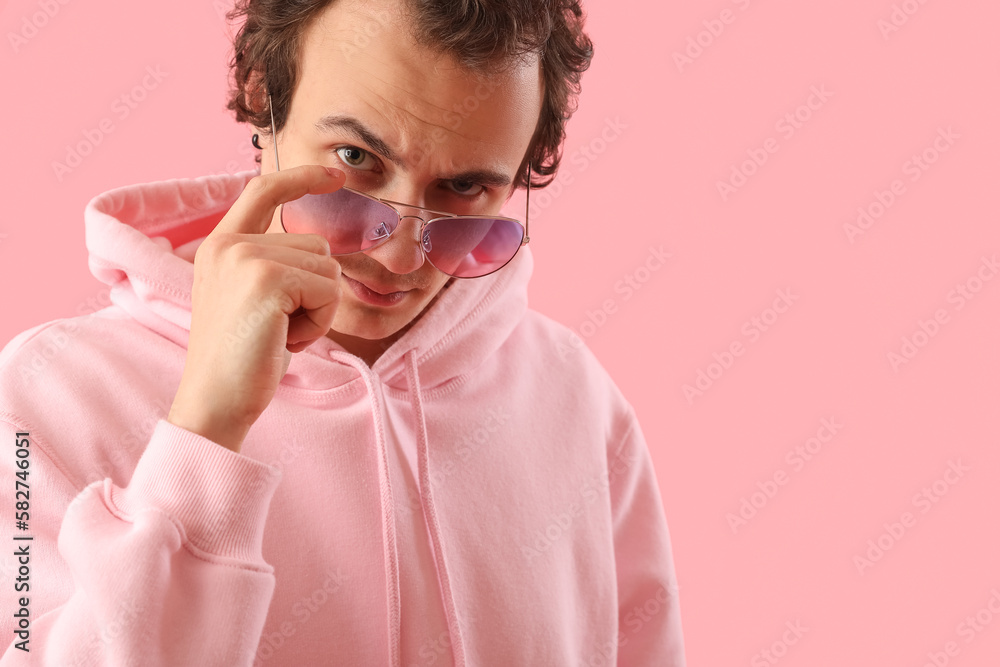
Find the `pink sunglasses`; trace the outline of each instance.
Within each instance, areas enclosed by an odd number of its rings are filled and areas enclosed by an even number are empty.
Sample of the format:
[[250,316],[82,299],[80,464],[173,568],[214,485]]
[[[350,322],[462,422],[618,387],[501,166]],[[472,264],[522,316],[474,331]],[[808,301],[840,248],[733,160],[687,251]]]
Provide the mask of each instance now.
[[[525,225],[512,217],[457,215],[370,196],[347,187],[342,187],[335,192],[321,194],[308,194],[281,205],[280,220],[285,233],[318,233],[329,241],[332,255],[347,255],[371,249],[385,242],[398,227],[402,219],[409,217],[421,220],[420,246],[427,260],[441,272],[459,278],[476,278],[495,272],[511,261],[521,246],[528,244],[528,202],[526,198]],[[280,172],[275,125],[272,106],[271,119],[276,169]],[[428,219],[420,216],[402,214],[396,206],[419,210],[434,215]],[[528,162],[527,195],[530,199],[531,166]]]

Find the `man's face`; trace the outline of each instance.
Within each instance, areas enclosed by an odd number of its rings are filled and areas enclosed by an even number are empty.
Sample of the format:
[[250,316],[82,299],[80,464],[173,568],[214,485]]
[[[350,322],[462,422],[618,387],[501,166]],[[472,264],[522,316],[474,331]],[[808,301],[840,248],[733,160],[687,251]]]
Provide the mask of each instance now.
[[[416,46],[399,14],[398,0],[353,1],[336,0],[304,30],[299,75],[287,121],[277,138],[282,169],[310,163],[336,167],[347,174],[346,186],[374,196],[456,214],[497,214],[514,189],[512,184],[527,149],[542,106],[543,84],[537,59],[488,79],[460,69],[451,58]],[[342,267],[341,298],[329,337],[341,342],[393,341],[430,303],[451,277],[437,270],[423,255],[419,245],[419,219],[405,217],[388,241],[368,251],[336,257]],[[372,305],[359,298],[349,279],[406,292],[394,305]],[[263,145],[261,173],[274,172],[273,147]],[[487,183],[461,175],[471,172],[491,172],[500,182]],[[277,210],[266,233],[283,233]],[[403,215],[430,216],[421,210],[400,209]],[[340,119],[320,127],[317,122],[330,116]]]

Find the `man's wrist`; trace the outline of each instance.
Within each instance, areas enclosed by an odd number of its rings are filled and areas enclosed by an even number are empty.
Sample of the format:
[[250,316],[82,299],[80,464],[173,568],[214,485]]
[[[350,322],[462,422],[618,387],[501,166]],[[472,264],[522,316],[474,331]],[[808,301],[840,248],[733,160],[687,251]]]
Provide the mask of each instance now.
[[239,454],[243,442],[249,429],[240,423],[221,416],[206,413],[202,410],[196,410],[187,409],[183,401],[179,402],[176,398],[166,418],[169,423],[204,437]]

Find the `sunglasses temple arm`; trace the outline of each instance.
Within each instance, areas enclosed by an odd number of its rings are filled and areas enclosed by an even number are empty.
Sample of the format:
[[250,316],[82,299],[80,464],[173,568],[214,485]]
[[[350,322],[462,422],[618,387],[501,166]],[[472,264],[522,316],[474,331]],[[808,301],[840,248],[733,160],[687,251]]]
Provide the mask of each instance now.
[[[271,96],[268,92],[269,107],[272,129],[272,139],[275,156],[276,171],[280,171],[280,165],[278,157],[277,142],[274,117],[273,114],[273,106],[271,102]],[[530,171],[530,164],[529,169]]]
[[525,227],[525,237],[523,244],[529,243],[530,237],[528,232],[529,216],[530,195],[531,183],[531,167],[529,159],[528,168],[528,176],[526,186],[527,186],[526,195],[526,204]]

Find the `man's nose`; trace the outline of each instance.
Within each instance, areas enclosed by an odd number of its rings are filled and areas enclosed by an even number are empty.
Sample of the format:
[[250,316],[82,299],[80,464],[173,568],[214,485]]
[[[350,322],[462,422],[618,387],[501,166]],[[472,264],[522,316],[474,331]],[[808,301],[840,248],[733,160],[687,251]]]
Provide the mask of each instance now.
[[420,233],[423,221],[414,215],[407,215],[405,211],[397,227],[388,240],[365,253],[380,263],[388,270],[396,274],[407,274],[420,269],[426,259],[420,245]]

